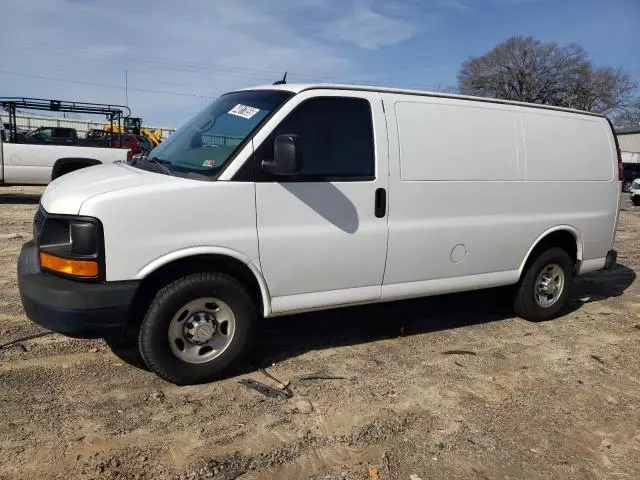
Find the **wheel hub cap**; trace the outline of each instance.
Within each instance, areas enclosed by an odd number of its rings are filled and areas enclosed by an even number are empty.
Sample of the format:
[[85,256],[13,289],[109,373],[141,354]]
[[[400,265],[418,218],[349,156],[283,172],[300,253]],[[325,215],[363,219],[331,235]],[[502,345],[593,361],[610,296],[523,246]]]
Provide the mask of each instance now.
[[210,341],[215,333],[216,328],[215,323],[215,319],[209,312],[197,312],[187,319],[184,326],[184,338],[196,345],[202,345]]
[[539,293],[543,294],[552,295],[557,293],[558,288],[558,284],[553,278],[545,276],[541,281],[539,287],[538,286]]
[[536,279],[535,288],[535,298],[537,303],[544,308],[548,308],[557,302],[563,292],[564,284],[564,272],[558,264],[549,264],[543,268]]
[[218,357],[230,346],[236,330],[236,319],[233,311],[228,304],[220,299],[212,297],[201,297],[188,302],[178,309],[171,320],[167,334],[171,351],[176,357],[185,362],[195,364],[206,363]]

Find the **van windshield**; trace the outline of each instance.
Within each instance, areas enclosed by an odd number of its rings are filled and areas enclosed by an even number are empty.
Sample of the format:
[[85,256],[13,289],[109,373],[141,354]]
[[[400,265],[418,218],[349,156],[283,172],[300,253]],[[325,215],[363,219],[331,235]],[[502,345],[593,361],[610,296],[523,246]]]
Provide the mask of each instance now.
[[263,122],[268,116],[288,99],[293,94],[285,91],[256,90],[235,92],[223,95],[216,100],[151,151],[147,158],[148,162],[154,162],[161,165],[158,171],[182,176],[207,177],[204,179],[214,179],[239,147]]

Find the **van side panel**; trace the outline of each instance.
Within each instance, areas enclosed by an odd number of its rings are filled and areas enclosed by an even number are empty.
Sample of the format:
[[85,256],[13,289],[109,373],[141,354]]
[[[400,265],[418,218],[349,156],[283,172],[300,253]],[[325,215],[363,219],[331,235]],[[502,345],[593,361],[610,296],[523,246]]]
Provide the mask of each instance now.
[[525,110],[522,114],[526,140],[526,181],[610,181],[614,174],[614,164],[605,160],[611,157],[608,127],[605,118],[540,110],[530,108]]
[[[139,279],[165,263],[184,257],[185,251],[195,255],[210,253],[224,254],[224,250],[236,253],[232,256],[247,263],[258,258],[258,243],[255,210],[255,184],[248,182],[217,182],[214,189],[211,182],[172,177],[170,181],[160,182],[107,192],[88,198],[82,205],[79,214],[98,217],[103,225],[105,236],[106,281],[117,281]],[[97,173],[86,172],[85,176],[101,174],[100,167],[96,167]],[[156,173],[144,173],[162,179]]]
[[[483,273],[513,271],[509,278],[517,277],[517,259],[523,255],[519,246],[526,236],[523,228],[512,228],[522,222],[521,216],[504,200],[518,196],[522,168],[519,160],[522,156],[521,125],[509,105],[490,105],[462,100],[382,94],[389,117],[390,160],[389,213],[389,245],[383,289],[383,296],[392,292],[390,285],[470,276]],[[499,128],[500,135],[496,142],[487,142],[487,135],[491,135],[491,124]],[[514,233],[523,235],[523,239],[515,242],[507,237]],[[422,285],[439,291],[433,281]],[[454,287],[449,281],[447,291]]]
[[[515,180],[519,178],[518,165],[517,118],[512,112],[499,105],[489,107],[460,101],[442,101],[436,104],[412,100],[397,102],[395,108],[400,146],[400,158],[401,178],[405,181],[458,181]],[[486,142],[486,138],[493,138],[492,142]],[[499,136],[494,135],[496,131],[500,132]]]
[[610,126],[605,118],[559,112],[545,111],[529,108],[522,108],[522,118],[526,142],[525,157],[526,182],[523,186],[522,194],[536,201],[539,213],[543,213],[544,209],[562,215],[567,219],[565,223],[572,225],[580,234],[583,244],[582,274],[604,263],[603,259],[612,245],[618,215],[620,187],[617,178],[617,156]]
[[[389,222],[389,244],[382,299],[394,299],[409,288],[414,296],[478,288],[473,276],[492,286],[516,282],[527,253],[543,233],[563,225],[576,230],[583,245],[584,260],[593,268],[601,263],[611,247],[612,232],[617,214],[618,182],[614,176],[615,158],[606,134],[606,119],[574,114],[447,98],[419,97],[388,93],[382,95],[388,117],[390,148]],[[549,157],[553,147],[560,144],[560,153]],[[569,169],[559,164],[566,161],[572,165]],[[581,142],[573,152],[569,145]]]

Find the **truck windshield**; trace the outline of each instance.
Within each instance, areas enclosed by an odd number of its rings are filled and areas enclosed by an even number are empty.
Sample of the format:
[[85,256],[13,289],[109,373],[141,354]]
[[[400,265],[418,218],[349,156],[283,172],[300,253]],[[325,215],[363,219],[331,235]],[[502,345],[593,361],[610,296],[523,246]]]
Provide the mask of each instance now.
[[148,160],[162,163],[166,168],[161,169],[165,173],[171,172],[179,175],[215,178],[240,145],[257,129],[268,116],[291,96],[290,92],[271,90],[256,90],[235,92],[223,95],[216,100],[151,151],[148,156]]

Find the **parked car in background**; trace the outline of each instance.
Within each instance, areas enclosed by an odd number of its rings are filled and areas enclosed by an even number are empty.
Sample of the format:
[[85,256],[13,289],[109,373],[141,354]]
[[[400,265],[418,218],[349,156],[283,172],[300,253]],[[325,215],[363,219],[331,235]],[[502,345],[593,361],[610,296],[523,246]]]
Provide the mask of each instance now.
[[624,177],[622,187],[622,192],[629,192],[630,187],[632,183],[635,179],[640,178],[640,163],[623,163],[623,175]]
[[120,141],[124,147],[131,149],[134,154],[140,153],[145,154],[149,153],[154,147],[154,146],[150,139],[142,135],[110,133],[102,129],[92,129],[87,132],[87,136],[85,142],[92,145],[119,146]]
[[515,313],[526,319],[539,322],[563,313],[574,276],[614,266],[616,255],[612,248],[618,220],[622,171],[617,141],[605,116],[565,109],[489,99],[369,87],[287,84],[225,93],[133,166],[123,163],[98,166],[63,177],[45,190],[35,219],[34,239],[23,246],[18,265],[19,288],[27,317],[46,328],[73,336],[136,337],[144,363],[159,376],[178,384],[202,383],[222,376],[248,348],[261,318],[500,286],[513,285]]
[[125,149],[71,145],[59,145],[44,142],[39,144],[19,143],[7,142],[0,138],[0,184],[23,185],[46,185],[51,181],[69,172],[90,166],[104,163],[125,162],[132,157],[131,150]]
[[136,135],[130,134],[107,134],[90,138],[79,138],[76,129],[64,127],[40,127],[32,131],[18,137],[19,143],[38,144],[69,145],[73,145],[94,147],[119,148],[130,149],[133,154],[143,153],[143,149],[140,141]]
[[631,195],[631,200],[634,206],[640,206],[640,177],[633,180],[633,181],[630,186],[629,191]]
[[78,143],[78,135],[76,129],[65,127],[45,127],[43,126],[27,133],[18,135],[18,141],[21,143],[37,144],[44,143],[58,145],[74,145]]
[[143,149],[140,141],[136,135],[132,134],[120,134],[118,140],[117,138],[112,141],[116,142],[120,142],[111,146],[117,146],[121,148],[127,148],[131,150],[133,154],[143,153]]
[[92,145],[113,148],[126,148],[131,150],[134,155],[136,154],[143,153],[143,150],[140,142],[135,134],[112,134],[108,133],[101,137],[89,140],[85,140]]

